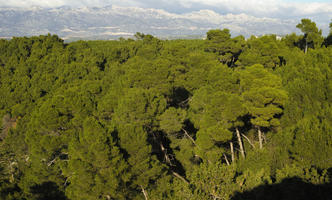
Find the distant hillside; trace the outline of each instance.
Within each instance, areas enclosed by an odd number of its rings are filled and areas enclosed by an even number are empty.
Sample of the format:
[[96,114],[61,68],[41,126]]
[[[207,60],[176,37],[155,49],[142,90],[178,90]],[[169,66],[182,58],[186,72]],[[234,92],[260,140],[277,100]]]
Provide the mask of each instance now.
[[283,35],[295,31],[295,26],[297,21],[284,20],[269,18],[259,18],[243,14],[236,15],[232,14],[222,15],[210,10],[204,10],[183,14],[175,14],[167,12],[163,10],[128,7],[109,6],[100,8],[94,7],[90,8],[86,7],[82,8],[61,7],[57,8],[45,8],[35,7],[27,9],[19,8],[0,8],[0,37],[23,36],[39,35],[49,33],[56,34],[65,39],[76,38],[107,39],[113,39],[121,37],[131,37],[137,32],[148,33],[163,38],[184,38],[193,36],[197,37],[204,36],[207,31],[211,29],[222,28],[229,28],[234,36],[241,34],[247,37],[251,35],[260,35],[272,33]]

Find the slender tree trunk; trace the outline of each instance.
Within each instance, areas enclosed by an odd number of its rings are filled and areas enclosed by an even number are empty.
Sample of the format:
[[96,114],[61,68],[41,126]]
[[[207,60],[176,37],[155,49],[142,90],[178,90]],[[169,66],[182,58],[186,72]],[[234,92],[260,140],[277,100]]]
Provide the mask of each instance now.
[[194,145],[197,146],[197,143],[196,145],[195,141],[188,133],[185,129],[182,129],[187,137],[191,140]]
[[158,141],[156,136],[153,132],[152,136],[153,134],[153,138],[155,142],[159,142],[160,148],[162,152],[164,155],[164,159],[168,165],[169,164],[171,166],[173,166],[170,158],[168,154],[167,155],[167,150],[163,145],[161,141]]
[[307,53],[308,45],[307,41],[306,39],[305,50],[305,55]]
[[239,131],[237,127],[236,129],[236,133],[238,140],[239,145],[241,154],[244,159],[245,157],[245,155],[243,146],[241,136]]
[[63,186],[66,187],[69,179],[72,177],[70,176],[68,177],[67,177]]
[[227,165],[229,166],[230,164],[226,155],[224,154],[223,154]]
[[252,143],[248,137],[243,134],[241,134],[248,142],[254,149],[255,147],[253,143]]
[[166,162],[167,163],[171,166],[173,166],[173,165],[170,158],[169,157],[167,153],[167,151],[161,142],[160,143],[160,147],[161,149],[164,154],[164,158]]
[[174,176],[180,179],[187,184],[189,184],[189,182],[183,177],[177,173],[173,171],[174,172],[172,172]]
[[234,157],[234,153],[233,142],[230,142],[231,153],[232,163],[234,162],[235,158]]
[[230,67],[233,67],[234,63],[234,56],[232,56],[231,63],[230,62]]
[[259,142],[260,148],[261,150],[263,146],[262,142],[263,144],[262,133],[259,126],[258,127],[258,132]]
[[144,193],[145,200],[148,200],[148,194],[147,193],[142,185],[140,185],[143,195]]

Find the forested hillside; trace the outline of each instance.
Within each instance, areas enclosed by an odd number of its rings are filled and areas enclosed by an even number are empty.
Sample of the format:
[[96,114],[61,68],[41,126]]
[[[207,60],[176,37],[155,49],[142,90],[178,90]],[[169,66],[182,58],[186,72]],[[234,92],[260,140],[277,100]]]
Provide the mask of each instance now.
[[136,33],[136,39],[121,39],[117,41],[80,41],[66,44],[56,35],[14,38],[10,40],[0,40],[0,115],[1,119],[0,146],[0,199],[9,200],[51,200],[142,199],[149,200],[172,199],[184,200],[233,199],[332,199],[332,22],[330,35],[324,38],[314,22],[304,18],[297,26],[303,35],[290,34],[278,40],[274,34],[246,39],[242,36],[232,37],[228,29],[208,31],[206,40],[161,40],[150,35]]

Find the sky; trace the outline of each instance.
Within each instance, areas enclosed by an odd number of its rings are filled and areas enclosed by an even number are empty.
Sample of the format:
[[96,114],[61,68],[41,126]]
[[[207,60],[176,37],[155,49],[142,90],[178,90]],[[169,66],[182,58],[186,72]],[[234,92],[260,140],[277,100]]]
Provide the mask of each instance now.
[[0,0],[0,7],[30,7],[34,6],[47,7],[52,7],[69,6],[74,7],[95,6],[99,7],[112,5],[137,7],[162,9],[174,13],[185,13],[205,9],[209,9],[222,14],[229,14],[227,13],[238,14],[243,13],[257,17],[266,17],[284,19],[294,19],[309,18],[321,24],[328,24],[332,18],[332,0]]

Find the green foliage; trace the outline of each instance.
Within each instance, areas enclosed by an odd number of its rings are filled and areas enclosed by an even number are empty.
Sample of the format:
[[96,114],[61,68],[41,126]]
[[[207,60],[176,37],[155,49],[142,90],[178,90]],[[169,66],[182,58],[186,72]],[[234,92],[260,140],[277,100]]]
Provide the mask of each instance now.
[[216,29],[218,30],[210,30],[207,34],[207,39],[205,45],[205,51],[210,52],[216,53],[218,56],[218,60],[222,62],[223,64],[227,64],[230,67],[234,67],[237,60],[239,56],[243,50],[245,46],[245,38],[242,36],[238,36],[234,38],[231,38],[230,30],[226,29],[220,30]]
[[85,120],[83,124],[83,131],[70,142],[68,152],[70,160],[62,166],[64,174],[67,178],[66,182],[70,185],[66,189],[67,196],[72,199],[82,198],[87,199],[110,198],[125,199],[126,193],[122,192],[125,187],[126,182],[128,182],[130,177],[130,173],[127,173],[128,169],[128,166],[124,159],[111,134],[104,129],[98,121],[90,117]]
[[331,45],[332,45],[332,21],[329,26],[330,30],[328,35],[324,40],[324,45],[327,47]]
[[239,56],[239,61],[235,64],[242,66],[250,66],[256,64],[261,64],[266,68],[271,69],[275,69],[283,64],[283,49],[284,47],[280,45],[280,41],[277,40],[275,35],[272,35],[268,36],[264,36],[257,38],[253,36],[247,41],[247,46],[243,53]]
[[217,52],[219,53],[221,51],[222,45],[222,44],[228,40],[232,39],[231,38],[230,30],[229,29],[225,29],[221,30],[215,29],[217,30],[211,30],[207,32],[206,49],[206,51]]
[[[331,156],[331,147],[329,130],[331,129],[331,103],[329,103],[331,98],[329,94],[331,90],[330,86],[330,78],[331,70],[330,66],[331,60],[329,55],[332,55],[330,49],[320,49],[309,53],[303,59],[303,55],[294,57],[298,61],[294,63],[291,63],[289,68],[285,68],[282,74],[289,96],[289,100],[285,107],[285,117],[282,121],[283,125],[288,133],[287,134],[289,138],[293,143],[291,150],[294,157],[305,166],[315,166],[323,169],[331,164],[330,160],[326,158]],[[294,66],[299,63],[303,63],[300,68]]]
[[224,165],[218,164],[203,164],[198,167],[194,169],[190,176],[191,183],[194,185],[193,195],[193,199],[217,199],[215,198],[224,199],[229,199],[232,195],[233,191],[238,190],[238,185],[234,180],[236,172],[233,167],[229,167]]
[[151,35],[136,33],[136,39],[121,39],[117,41],[80,41],[66,44],[56,35],[0,40],[0,199],[145,199],[243,199],[240,194],[255,193],[254,197],[260,199],[273,196],[278,197],[281,188],[283,194],[292,193],[287,190],[290,180],[296,179],[307,187],[315,186],[318,197],[329,196],[322,192],[331,183],[332,125],[332,51],[329,40],[331,33],[325,40],[325,47],[321,48],[322,40],[321,32],[311,20],[303,19],[297,27],[303,32],[303,36],[292,34],[279,39],[274,35],[250,38],[246,40],[241,36],[231,38],[229,29],[208,31],[206,40],[161,40]]
[[160,128],[164,131],[169,134],[179,132],[183,127],[184,120],[186,119],[186,111],[181,109],[176,109],[173,107],[172,107],[168,109],[159,117],[160,123]]
[[282,170],[277,170],[276,177],[277,182],[281,182],[284,178],[298,177],[308,182],[315,184],[321,184],[325,183],[329,181],[328,178],[327,171],[325,170],[321,171],[321,172],[314,168],[304,168],[295,164],[291,164],[293,165],[288,165],[281,169]]
[[300,29],[304,34],[303,38],[304,42],[304,50],[306,54],[308,46],[309,44],[311,48],[319,48],[322,44],[323,40],[324,40],[322,36],[322,30],[318,30],[318,29],[315,22],[313,22],[309,19],[302,19],[301,22],[296,27]]
[[252,117],[251,122],[253,125],[262,127],[279,126],[280,123],[278,118],[276,116],[283,112],[282,108],[285,104],[288,97],[286,92],[282,88],[281,78],[276,75],[269,72],[261,65],[253,65],[240,72],[240,83],[242,92],[242,96],[245,101],[246,108],[248,109],[249,113]]

